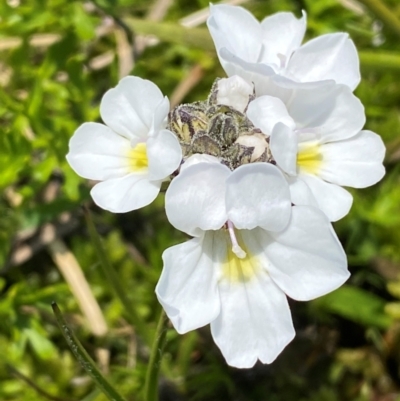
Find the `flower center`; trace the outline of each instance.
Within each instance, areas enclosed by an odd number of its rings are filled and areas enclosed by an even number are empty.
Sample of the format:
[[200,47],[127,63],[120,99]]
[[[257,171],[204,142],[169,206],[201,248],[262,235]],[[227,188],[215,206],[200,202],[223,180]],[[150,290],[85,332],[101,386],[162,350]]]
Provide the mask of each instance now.
[[316,174],[319,172],[323,159],[323,157],[321,153],[319,144],[314,142],[315,143],[299,144],[297,159],[297,164],[301,170],[307,173]]
[[142,143],[139,143],[133,148],[129,151],[129,162],[130,168],[132,172],[137,172],[142,170],[148,167],[148,161],[146,149],[146,143],[144,142],[140,142]]
[[[227,251],[226,260],[223,262],[222,269],[223,276],[231,282],[244,282],[248,281],[253,277],[254,277],[258,269],[258,264],[257,259],[248,252],[245,252],[236,237],[232,223],[228,221],[227,226],[228,233],[232,244],[232,248],[228,247]],[[238,233],[239,240],[241,240],[240,233]]]

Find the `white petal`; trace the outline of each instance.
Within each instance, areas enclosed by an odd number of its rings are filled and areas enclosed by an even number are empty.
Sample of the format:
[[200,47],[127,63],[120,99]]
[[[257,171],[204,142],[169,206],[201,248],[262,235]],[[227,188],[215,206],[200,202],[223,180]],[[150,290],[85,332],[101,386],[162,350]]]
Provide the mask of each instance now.
[[291,196],[291,200],[294,205],[306,205],[311,206],[318,207],[318,204],[309,187],[304,181],[297,177],[287,177],[288,182]]
[[335,33],[321,36],[310,41],[295,51],[289,63],[287,70],[288,76],[303,82],[315,81],[332,79],[337,83],[347,85],[351,90],[355,89],[360,81],[359,61],[357,51],[352,41],[346,33]]
[[318,175],[324,180],[338,185],[362,188],[370,186],[381,180],[385,173],[385,169],[382,163],[385,155],[385,146],[380,136],[370,131],[361,131],[359,134],[347,140],[334,142],[322,145],[320,149],[323,156],[323,161],[321,165],[321,169]]
[[164,98],[159,88],[153,83],[147,80],[132,76],[129,76],[122,79],[115,88],[109,90],[103,97],[100,107],[100,113],[104,122],[116,132],[130,139],[138,138],[144,140],[146,139],[152,126],[155,111],[164,100]]
[[158,133],[158,131],[166,127],[167,119],[170,108],[170,103],[168,98],[164,97],[155,109],[152,122],[151,129],[149,133],[150,137]]
[[245,80],[248,84],[254,84],[257,96],[260,96],[265,94],[272,95],[276,95],[274,90],[277,86],[269,79],[275,75],[275,70],[270,66],[263,64],[248,62],[235,55],[233,52],[224,47],[223,46],[218,53],[221,64],[228,76],[239,76]]
[[156,288],[156,294],[177,331],[182,334],[206,325],[216,318],[220,312],[220,302],[217,285],[217,268],[215,264],[219,264],[218,255],[213,255],[224,250],[219,246],[214,246],[214,233],[208,231],[205,235],[167,249],[163,254],[164,267],[159,281]]
[[295,129],[295,123],[288,113],[286,107],[282,101],[276,97],[266,96],[262,96],[254,100],[250,103],[246,114],[251,121],[256,127],[261,129],[264,134],[270,135],[275,125],[280,122],[291,128]]
[[261,48],[261,44],[262,30],[260,24],[251,13],[241,7],[226,5],[210,5],[210,16],[207,21],[207,25],[218,52],[221,48],[225,47],[242,59],[251,62],[256,62],[258,58]]
[[203,231],[220,229],[227,219],[225,205],[226,178],[232,173],[228,167],[221,164],[211,163],[198,163],[183,170],[177,177],[173,179],[167,191],[165,200],[166,206],[166,214],[171,224],[176,228],[193,236],[200,236]]
[[273,129],[271,134],[270,141],[270,146],[272,155],[276,162],[279,167],[285,172],[290,175],[296,175],[296,163],[298,143],[298,135],[289,127],[282,123],[277,123]]
[[306,28],[306,15],[304,11],[302,18],[298,19],[290,12],[280,12],[264,19],[261,24],[263,31],[263,49],[261,57],[258,61],[264,63],[273,63],[279,66],[282,60],[278,57],[278,54],[282,55],[288,61],[292,53],[300,46],[304,36]]
[[160,190],[161,185],[161,181],[149,181],[146,174],[141,174],[133,173],[120,178],[112,179],[96,184],[91,191],[92,198],[97,205],[106,210],[116,213],[123,213],[138,209],[151,203],[157,196]]
[[336,85],[332,82],[328,82],[322,86],[317,86],[316,88],[296,89],[293,94],[292,98],[286,105],[290,115],[296,123],[297,128],[301,129],[305,132],[308,130],[315,132],[319,135],[321,143],[325,143],[349,138],[357,134],[362,128],[365,122],[365,117],[364,108],[360,101],[355,97],[347,86],[341,85]]
[[236,75],[229,78],[224,78],[219,80],[218,83],[217,104],[226,105],[232,107],[241,112],[244,112],[249,102],[250,98],[253,94],[254,90],[253,86],[248,83],[242,78]]
[[243,239],[250,253],[254,253],[273,280],[289,297],[301,301],[310,300],[328,293],[340,287],[349,277],[346,256],[340,243],[330,223],[324,214],[316,208],[305,206],[294,206],[290,223],[284,231],[277,233],[267,232],[260,229],[245,233]]
[[69,152],[66,158],[76,173],[85,178],[96,180],[104,180],[123,176],[129,172],[129,152],[131,148],[130,142],[125,138],[115,133],[107,127],[102,124],[96,123],[85,123],[79,127],[71,138],[69,144]]
[[318,204],[318,206],[326,215],[330,221],[337,221],[347,215],[351,208],[353,199],[351,194],[343,188],[334,184],[328,183],[318,177],[306,174],[300,174],[298,178],[302,180],[307,184]]
[[243,165],[232,172],[226,183],[226,205],[228,217],[238,229],[251,229],[258,226],[262,227],[268,230],[278,231],[283,229],[287,224],[290,218],[291,208],[290,194],[287,182],[279,169],[271,164],[263,163],[253,163],[251,164]]
[[186,160],[185,160],[180,169],[181,172],[185,170],[187,168],[193,165],[200,163],[215,163],[220,164],[220,163],[219,159],[214,156],[209,155],[205,154],[195,154],[191,156]]
[[259,360],[264,363],[272,363],[294,337],[295,333],[287,300],[285,295],[273,282],[265,271],[260,270],[255,278],[249,281],[233,282],[226,280],[221,280],[219,286],[221,301],[221,313],[211,324],[211,333],[215,341],[229,365],[239,368],[250,368]]
[[167,130],[161,130],[156,135],[149,138],[147,142],[147,154],[149,166],[149,179],[154,180],[160,180],[164,179],[176,170],[177,170],[182,160],[182,151],[178,140],[172,132]]

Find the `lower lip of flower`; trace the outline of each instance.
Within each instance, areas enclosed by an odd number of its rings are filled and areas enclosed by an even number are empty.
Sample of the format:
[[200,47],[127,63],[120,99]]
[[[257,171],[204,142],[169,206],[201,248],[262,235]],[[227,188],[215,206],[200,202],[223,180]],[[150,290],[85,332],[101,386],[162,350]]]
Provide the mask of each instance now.
[[148,164],[147,151],[145,142],[140,142],[134,147],[129,151],[129,157],[128,155],[129,161],[130,171],[134,172],[138,172],[148,168]]

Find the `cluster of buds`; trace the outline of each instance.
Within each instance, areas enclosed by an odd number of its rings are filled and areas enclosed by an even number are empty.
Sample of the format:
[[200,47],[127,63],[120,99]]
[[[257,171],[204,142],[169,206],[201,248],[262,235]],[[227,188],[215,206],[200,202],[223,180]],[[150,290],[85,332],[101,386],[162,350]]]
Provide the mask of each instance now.
[[218,83],[221,79],[216,79],[207,100],[177,106],[169,113],[167,128],[176,134],[182,148],[184,160],[195,154],[207,154],[218,158],[221,162],[232,170],[244,164],[255,162],[273,162],[272,156],[269,145],[269,137],[263,134],[260,129],[256,128],[245,114],[248,104],[255,99],[255,92],[249,96],[244,112],[238,111],[233,107],[218,103]]

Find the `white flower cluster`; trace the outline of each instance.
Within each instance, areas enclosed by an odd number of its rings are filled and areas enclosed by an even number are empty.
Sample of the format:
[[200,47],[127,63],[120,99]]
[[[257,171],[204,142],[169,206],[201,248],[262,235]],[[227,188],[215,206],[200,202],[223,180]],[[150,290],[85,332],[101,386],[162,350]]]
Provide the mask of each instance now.
[[85,123],[76,131],[70,142],[69,163],[80,176],[99,181],[92,189],[92,197],[99,206],[113,212],[127,212],[147,205],[155,199],[163,182],[170,182],[165,199],[167,217],[173,226],[193,237],[190,241],[169,248],[163,253],[164,268],[156,290],[157,296],[177,331],[182,334],[211,323],[212,336],[230,365],[241,368],[252,367],[256,362],[271,363],[295,335],[286,295],[295,300],[310,300],[335,290],[349,278],[345,253],[330,223],[348,214],[353,198],[343,186],[361,188],[373,185],[384,176],[383,161],[385,150],[381,137],[370,131],[362,130],[365,120],[364,108],[352,92],[360,81],[358,56],[353,43],[345,33],[324,35],[301,45],[306,27],[306,14],[298,19],[290,13],[278,13],[259,22],[243,8],[225,5],[212,6],[208,24],[221,63],[228,77],[216,81],[207,100],[179,106],[170,111],[168,100],[153,83],[136,77],[126,77],[103,97],[100,110],[105,124]]

